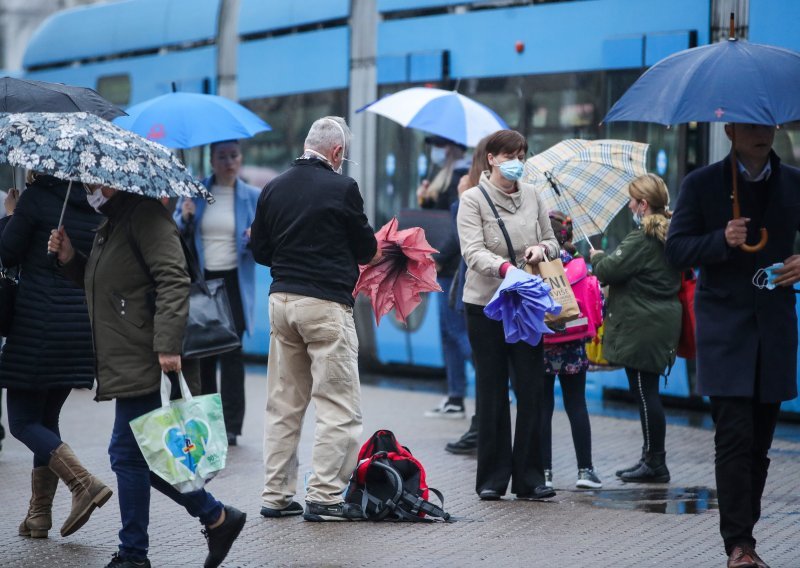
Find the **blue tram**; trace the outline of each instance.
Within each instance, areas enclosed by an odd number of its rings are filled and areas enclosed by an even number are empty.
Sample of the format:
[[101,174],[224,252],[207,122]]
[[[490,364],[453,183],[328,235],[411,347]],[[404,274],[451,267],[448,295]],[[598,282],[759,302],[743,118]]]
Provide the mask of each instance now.
[[[42,24],[26,47],[22,76],[92,87],[123,108],[169,91],[173,82],[180,91],[217,93],[224,79],[234,97],[267,120],[274,129],[244,142],[245,174],[251,183],[263,183],[300,154],[306,131],[313,119],[330,113],[348,117],[355,133],[352,158],[361,164],[347,171],[360,182],[370,219],[378,227],[402,209],[416,207],[414,189],[430,168],[421,133],[354,111],[378,97],[409,86],[426,85],[455,89],[490,106],[526,137],[535,153],[565,138],[626,138],[650,143],[651,169],[663,176],[674,194],[687,171],[723,156],[728,148],[718,128],[695,123],[670,129],[640,123],[599,124],[609,107],[648,66],[671,53],[727,37],[729,10],[739,7],[737,35],[755,41],[800,50],[796,24],[800,19],[800,3],[795,0],[647,0],[306,0],[302,2],[239,0],[237,14],[225,13],[236,4],[220,0],[124,0],[69,9],[55,14]],[[403,328],[387,317],[378,328],[368,310],[359,310],[358,327],[366,363],[427,368],[442,368],[436,305],[439,295],[430,295]],[[258,267],[257,332],[246,341],[246,352],[263,356],[268,350],[267,305],[268,270]],[[684,398],[691,396],[692,366],[679,359],[663,392]],[[788,124],[777,137],[777,151],[787,163],[800,163],[800,131]],[[630,229],[630,217],[623,214],[613,223],[600,246],[612,248]],[[595,388],[627,386],[622,372],[592,372]],[[187,159],[200,176],[204,168],[202,151],[189,152]],[[234,65],[217,57],[224,48],[235,55]],[[800,401],[784,404],[786,410],[800,412]]]

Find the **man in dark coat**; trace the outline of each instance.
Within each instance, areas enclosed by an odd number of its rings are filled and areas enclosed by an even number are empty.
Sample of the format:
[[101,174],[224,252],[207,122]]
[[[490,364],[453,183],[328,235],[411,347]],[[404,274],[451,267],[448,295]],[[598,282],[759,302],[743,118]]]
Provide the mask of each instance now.
[[304,144],[304,154],[265,187],[259,200],[250,238],[255,261],[271,268],[272,282],[269,299],[270,333],[268,388],[264,444],[265,462],[262,516],[276,518],[304,513],[301,505],[293,501],[297,484],[297,452],[304,415],[311,399],[316,405],[316,423],[311,475],[307,481],[305,520],[314,521],[359,519],[361,511],[341,499],[357,460],[358,440],[362,430],[359,378],[357,364],[358,343],[353,317],[353,291],[359,272],[358,266],[379,258],[376,239],[363,211],[363,203],[356,181],[339,173],[349,145],[350,131],[341,117],[324,117],[313,123]]
[[[775,127],[744,124],[729,124],[724,127],[730,139],[734,133],[742,218],[731,220],[732,186],[731,157],[691,173],[683,182],[666,244],[667,258],[678,267],[700,267],[700,275],[695,295],[698,391],[710,397],[715,426],[715,463],[721,529],[730,568],[766,566],[756,553],[752,530],[760,516],[760,504],[770,461],[768,457],[781,402],[797,397],[796,364],[798,341],[793,285],[800,280],[800,255],[793,255],[793,245],[800,223],[800,170],[782,164],[772,149]],[[775,289],[769,289],[756,276],[758,271],[781,261],[785,266],[776,271]],[[769,240],[763,249],[753,254],[739,249],[741,244],[758,242],[760,228],[767,228]]]

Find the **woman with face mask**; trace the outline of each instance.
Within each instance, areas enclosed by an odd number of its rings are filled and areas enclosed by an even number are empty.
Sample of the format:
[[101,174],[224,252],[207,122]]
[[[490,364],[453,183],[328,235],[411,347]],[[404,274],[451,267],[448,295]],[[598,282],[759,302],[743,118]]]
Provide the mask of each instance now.
[[460,178],[468,172],[470,163],[464,158],[466,147],[451,140],[438,136],[429,136],[424,140],[431,145],[430,156],[431,165],[429,172],[433,172],[433,179],[424,179],[416,191],[420,207],[427,209],[440,209],[449,210],[450,206],[459,198],[457,189]]
[[[545,486],[543,454],[540,442],[544,372],[543,347],[541,342],[535,347],[524,342],[506,343],[502,323],[488,318],[483,311],[509,270],[517,270],[515,263],[536,265],[547,257],[558,258],[559,250],[544,203],[531,186],[519,182],[528,148],[527,142],[521,134],[512,130],[501,130],[489,136],[486,147],[489,170],[482,173],[477,186],[466,190],[461,197],[457,220],[461,251],[467,266],[463,297],[467,320],[467,328],[476,369],[477,412],[479,416],[476,491],[482,500],[499,500],[506,492],[511,480],[511,493],[524,500],[547,498],[556,495],[553,490]],[[516,428],[512,439],[508,384],[510,376],[517,401]],[[507,241],[502,226],[508,234]]]
[[[215,202],[208,206],[203,198],[182,198],[178,201],[173,217],[185,238],[193,245],[206,279],[224,279],[232,313],[240,337],[247,331],[252,332],[255,297],[255,263],[249,245],[250,232],[260,191],[239,178],[242,161],[241,147],[237,139],[211,144],[211,163],[213,174],[202,182],[215,197]],[[245,408],[245,372],[241,348],[216,356],[200,359],[201,393],[208,394],[217,392],[217,368],[220,368],[220,394],[222,400],[229,445],[237,445],[237,436],[241,435]]]
[[[91,329],[83,290],[65,278],[61,271],[47,255],[46,245],[51,229],[57,226],[68,188],[68,182],[49,176],[30,173],[25,190],[0,224],[0,259],[4,268],[18,267],[20,273],[13,320],[0,359],[0,387],[7,388],[8,420],[11,434],[29,448],[33,455],[31,478],[32,494],[28,512],[17,530],[20,536],[45,539],[52,524],[51,507],[60,478],[73,494],[72,509],[61,529],[61,536],[72,534],[86,523],[95,507],[106,502],[112,491],[84,468],[70,447],[62,441],[59,426],[60,411],[73,388],[91,388],[94,383],[95,371]],[[95,230],[103,219],[87,202],[84,186],[74,182],[65,206],[64,225],[73,237],[76,249],[87,255],[91,248]]]
[[636,227],[613,252],[606,254],[598,249],[591,252],[593,272],[602,283],[610,286],[603,344],[604,355],[611,364],[625,367],[631,393],[638,400],[643,437],[641,459],[633,466],[616,471],[617,477],[626,482],[666,483],[671,479],[665,460],[665,416],[659,396],[660,374],[668,373],[674,361],[681,329],[681,305],[677,297],[681,283],[680,272],[669,265],[665,255],[665,243],[671,215],[667,209],[669,195],[666,184],[656,175],[648,174],[634,179],[629,186],[630,200],[629,205]]

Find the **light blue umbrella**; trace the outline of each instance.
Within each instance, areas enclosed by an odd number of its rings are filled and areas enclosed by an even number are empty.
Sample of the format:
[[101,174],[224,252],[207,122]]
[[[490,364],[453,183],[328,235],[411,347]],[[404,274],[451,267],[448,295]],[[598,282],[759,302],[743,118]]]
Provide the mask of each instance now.
[[156,97],[133,106],[126,110],[129,115],[115,119],[114,123],[147,139],[171,148],[183,149],[226,140],[249,138],[260,132],[271,130],[270,126],[258,116],[243,106],[227,98],[215,95],[179,92],[175,92]]
[[482,138],[499,130],[508,128],[507,124],[490,108],[454,91],[423,87],[416,87],[403,90],[387,96],[364,107],[357,112],[367,111],[382,115],[406,127],[422,130],[470,147],[475,147]]

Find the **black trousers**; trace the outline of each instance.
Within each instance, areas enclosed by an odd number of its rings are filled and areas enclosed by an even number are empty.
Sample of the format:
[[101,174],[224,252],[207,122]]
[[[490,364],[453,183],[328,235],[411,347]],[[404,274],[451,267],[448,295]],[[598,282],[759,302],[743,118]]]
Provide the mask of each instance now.
[[[468,334],[476,368],[477,413],[479,417],[476,492],[489,489],[505,495],[510,479],[512,493],[520,495],[532,494],[536,487],[545,484],[542,450],[540,441],[544,371],[543,348],[541,343],[535,347],[523,342],[506,344],[502,322],[491,320],[484,315],[482,306],[466,304]],[[509,376],[517,399],[517,410],[515,432],[512,440],[509,400]]]
[[635,396],[638,402],[643,436],[643,447],[646,452],[665,452],[666,419],[659,393],[660,375],[626,367],[625,370],[629,383],[630,392]]
[[[202,394],[209,394],[217,392],[217,369],[219,364],[220,372],[220,392],[226,429],[229,434],[241,435],[242,426],[245,412],[245,390],[244,386],[245,372],[241,348],[220,355],[200,359],[200,374]],[[233,269],[226,271],[205,271],[206,280],[221,278],[225,281],[225,285],[237,331],[241,340],[245,329],[245,322],[237,271]]]
[[[592,468],[591,429],[585,395],[586,381],[586,370],[576,374],[558,373],[561,387],[564,406],[569,420],[577,461],[578,468]],[[542,436],[543,457],[545,469],[552,469],[552,419],[554,411],[554,391],[556,375],[545,374],[544,384]]]
[[766,456],[771,446],[781,403],[760,403],[757,399],[740,397],[710,397],[712,416],[715,423],[715,469],[720,518],[720,530],[728,555],[736,544],[749,544],[754,546],[753,529],[761,515],[761,498],[765,487],[770,459]]

